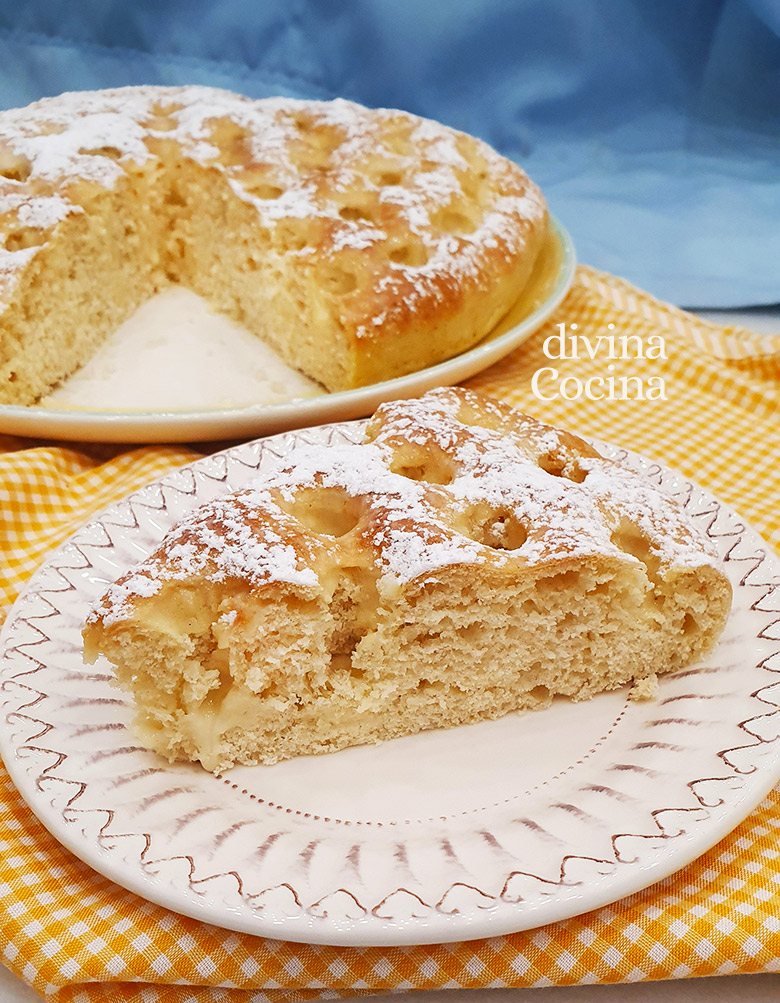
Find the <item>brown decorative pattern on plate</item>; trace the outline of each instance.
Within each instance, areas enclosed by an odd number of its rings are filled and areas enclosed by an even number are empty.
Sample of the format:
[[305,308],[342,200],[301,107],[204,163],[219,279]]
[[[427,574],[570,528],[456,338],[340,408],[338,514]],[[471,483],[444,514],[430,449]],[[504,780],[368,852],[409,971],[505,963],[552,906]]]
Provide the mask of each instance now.
[[298,941],[351,944],[400,944],[461,940],[525,929],[588,911],[654,883],[693,860],[739,823],[771,789],[780,774],[780,566],[757,535],[713,496],[655,463],[602,445],[602,452],[631,465],[679,497],[715,543],[736,591],[733,612],[718,649],[703,663],[663,678],[654,701],[633,702],[624,690],[578,704],[557,700],[549,710],[322,756],[212,775],[191,764],[168,764],[136,743],[125,727],[131,713],[127,697],[111,686],[111,672],[82,665],[80,631],[88,607],[104,586],[156,545],[163,533],[194,506],[240,485],[282,461],[297,442],[345,442],[360,436],[360,423],[350,423],[294,432],[239,446],[186,467],[113,506],[53,554],[13,609],[0,638],[0,750],[22,795],[55,837],[95,869],[150,901],[223,927]]

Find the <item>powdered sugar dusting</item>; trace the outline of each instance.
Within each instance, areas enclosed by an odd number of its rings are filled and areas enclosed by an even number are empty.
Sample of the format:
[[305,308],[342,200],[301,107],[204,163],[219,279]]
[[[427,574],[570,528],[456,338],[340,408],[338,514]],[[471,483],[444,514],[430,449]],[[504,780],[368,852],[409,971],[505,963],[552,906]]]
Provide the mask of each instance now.
[[[0,314],[7,305],[3,300],[4,287],[34,258],[43,244],[43,235],[69,216],[83,212],[82,208],[54,195],[50,197],[30,196],[14,191],[3,193],[0,188],[0,234],[5,231],[5,240],[0,240]],[[18,235],[20,246],[15,248],[14,240]]]
[[[106,624],[119,621],[131,613],[134,600],[155,594],[168,582],[196,581],[203,576],[212,582],[242,581],[253,587],[269,582],[284,583],[301,588],[314,588],[318,582],[317,575],[292,544],[283,540],[272,519],[283,515],[265,489],[259,489],[217,499],[189,514],[163,541],[159,554],[124,576],[110,588],[98,609]],[[258,510],[272,512],[271,522],[253,519],[253,513]]]
[[26,197],[17,193],[0,194],[0,217],[13,216],[19,226],[45,229],[54,226],[69,215],[84,212],[81,207],[68,202],[62,198],[55,195],[50,197]]
[[318,578],[310,567],[301,566],[294,547],[284,541],[273,528],[252,522],[252,512],[259,507],[273,505],[266,492],[252,492],[241,497],[238,503],[229,498],[216,500],[203,512],[198,512],[183,524],[180,539],[174,539],[167,549],[167,559],[178,575],[194,577],[207,572],[212,581],[222,581],[231,578],[243,578],[254,584],[269,580],[303,586],[315,586]]

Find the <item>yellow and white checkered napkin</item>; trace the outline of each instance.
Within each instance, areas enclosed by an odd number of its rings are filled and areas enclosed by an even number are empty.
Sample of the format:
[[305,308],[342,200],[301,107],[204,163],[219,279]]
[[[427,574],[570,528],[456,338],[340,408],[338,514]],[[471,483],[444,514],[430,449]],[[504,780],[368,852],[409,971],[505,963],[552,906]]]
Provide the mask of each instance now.
[[[153,1003],[281,1001],[416,989],[567,985],[780,970],[780,924],[775,903],[780,892],[780,790],[776,790],[729,837],[681,872],[612,906],[532,931],[472,942],[423,947],[341,948],[299,945],[227,932],[169,912],[115,886],[72,856],[35,820],[3,770],[0,774],[0,960],[40,992],[71,1003]],[[541,418],[659,459],[712,491],[780,549],[780,337],[760,337],[744,330],[718,328],[656,301],[618,279],[582,267],[564,304],[546,326],[505,360],[470,381],[471,387],[500,397]],[[122,452],[113,447],[64,447],[0,438],[0,530],[3,559],[0,587],[3,614],[47,552],[108,503],[197,455],[181,447],[148,447]]]

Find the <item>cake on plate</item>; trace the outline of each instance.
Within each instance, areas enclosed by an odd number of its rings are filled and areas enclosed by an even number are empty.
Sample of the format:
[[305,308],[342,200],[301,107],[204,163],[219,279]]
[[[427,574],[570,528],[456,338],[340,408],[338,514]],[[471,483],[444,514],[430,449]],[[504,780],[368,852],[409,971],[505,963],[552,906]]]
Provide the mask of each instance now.
[[169,283],[181,283],[264,339],[291,365],[334,392],[400,376],[457,355],[482,339],[510,309],[529,279],[549,225],[544,198],[522,169],[479,140],[434,122],[397,110],[369,109],[341,99],[325,102],[272,98],[255,100],[212,88],[147,86],[65,94],[0,114],[0,403],[30,405],[77,369],[134,310]]
[[294,445],[276,470],[193,511],[166,535],[156,551],[113,583],[90,612],[83,632],[87,662],[103,655],[114,665],[118,684],[134,696],[138,735],[165,758],[198,761],[210,771],[324,752],[548,706],[555,695],[580,700],[627,684],[646,689],[657,675],[690,664],[712,650],[730,611],[731,587],[711,547],[676,501],[629,467],[607,458],[579,437],[537,421],[497,401],[455,387],[380,406],[357,441],[326,446]]

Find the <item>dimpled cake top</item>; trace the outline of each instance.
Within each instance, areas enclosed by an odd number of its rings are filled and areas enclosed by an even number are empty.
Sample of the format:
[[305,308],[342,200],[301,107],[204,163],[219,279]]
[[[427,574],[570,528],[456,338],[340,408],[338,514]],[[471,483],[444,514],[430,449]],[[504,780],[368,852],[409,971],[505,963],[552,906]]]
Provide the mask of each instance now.
[[393,292],[402,289],[408,309],[410,297],[442,293],[447,284],[479,279],[491,257],[509,260],[522,251],[529,232],[542,224],[546,213],[543,197],[522,170],[483,143],[437,123],[394,110],[371,110],[341,99],[323,102],[276,98],[254,100],[225,91],[191,85],[187,87],[131,87],[105,91],[68,93],[19,109],[0,112],[0,312],[19,272],[46,242],[48,232],[66,215],[83,211],[85,184],[111,189],[122,176],[175,145],[179,155],[223,172],[237,195],[256,209],[262,225],[271,228],[280,221],[304,221],[317,232],[318,240],[309,239],[297,251],[305,256],[318,244],[334,262],[356,252],[375,251],[390,263],[382,279],[389,296],[376,298],[374,312],[362,319],[364,333],[383,323]]
[[677,503],[632,470],[606,458],[578,437],[544,424],[502,404],[458,388],[434,390],[419,399],[382,405],[367,425],[365,441],[353,444],[294,447],[282,468],[261,477],[257,484],[217,499],[194,511],[166,536],[157,552],[111,587],[99,611],[105,622],[124,616],[134,596],[154,594],[166,580],[195,580],[206,573],[211,580],[242,579],[252,586],[276,583],[310,589],[340,566],[368,568],[377,579],[380,593],[391,598],[398,588],[410,582],[424,583],[449,565],[484,564],[512,572],[600,555],[626,558],[626,540],[641,539],[646,559],[662,568],[713,565],[715,555]]

